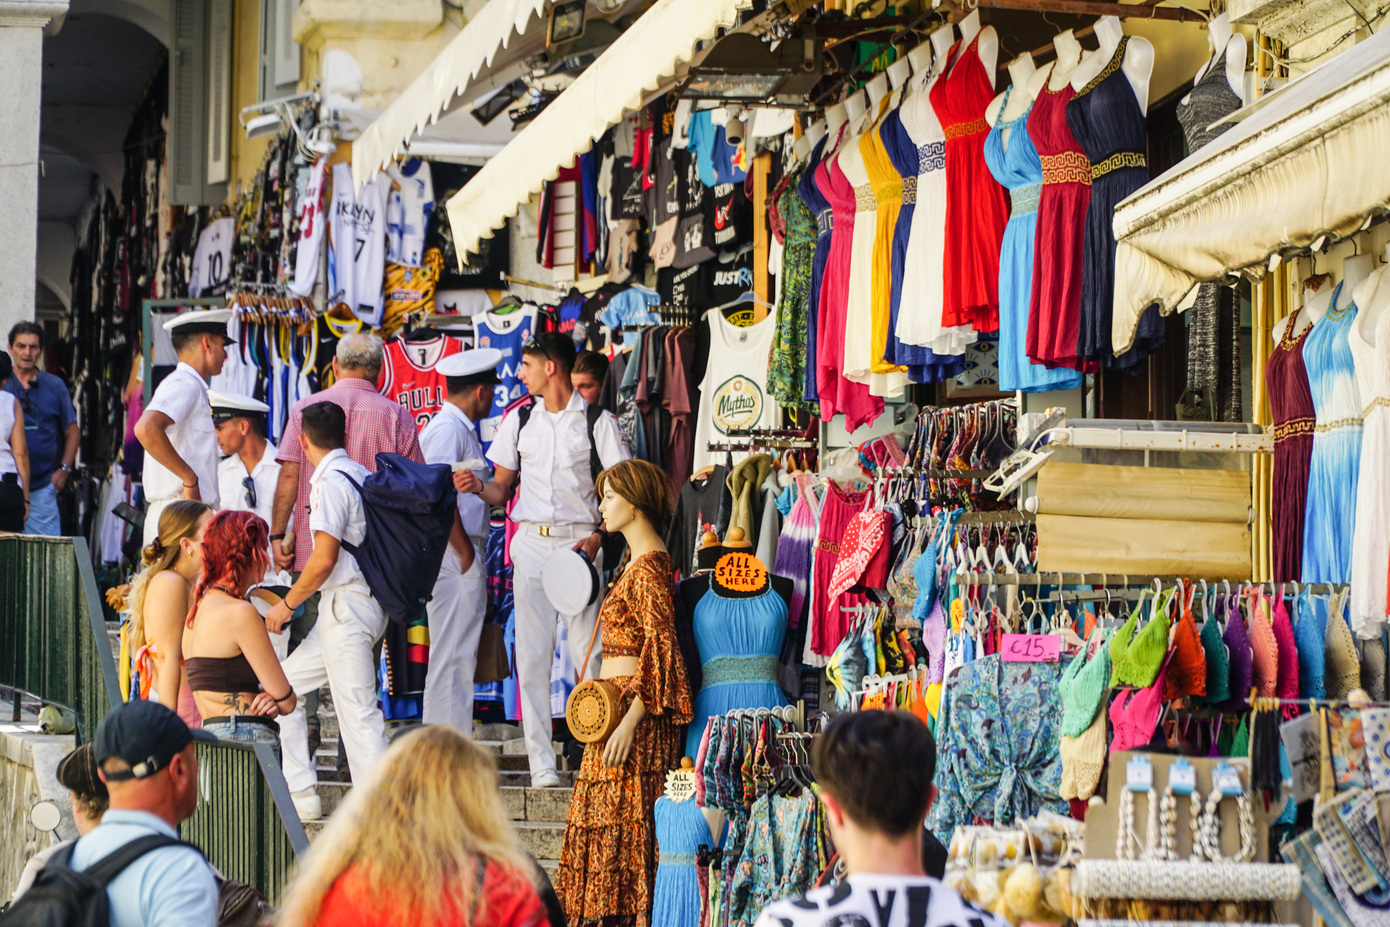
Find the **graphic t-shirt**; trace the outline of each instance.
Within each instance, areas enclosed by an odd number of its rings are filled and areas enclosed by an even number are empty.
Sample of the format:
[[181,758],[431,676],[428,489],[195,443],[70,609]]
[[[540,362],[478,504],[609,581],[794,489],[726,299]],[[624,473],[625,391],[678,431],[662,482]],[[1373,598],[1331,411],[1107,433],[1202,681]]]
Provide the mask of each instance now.
[[[701,385],[701,395],[695,435],[694,469],[724,460],[724,452],[710,452],[706,447],[710,441],[723,441],[731,430],[758,428],[778,428],[781,423],[781,408],[767,392],[766,386],[770,351],[777,324],[775,314],[769,313],[760,323],[747,327],[736,327],[716,311],[709,314],[711,342],[708,362]],[[747,457],[747,452],[734,454],[736,461]]]
[[416,420],[417,428],[422,429],[443,406],[447,389],[446,378],[435,369],[440,360],[463,350],[461,340],[447,336],[438,336],[430,339],[416,341],[396,340],[385,345],[383,367],[377,383],[377,391],[405,407]]
[[231,255],[233,242],[235,238],[235,219],[228,217],[211,223],[200,233],[189,278],[188,293],[190,298],[210,297],[224,294],[231,270]]
[[360,319],[375,327],[381,324],[383,308],[383,277],[385,265],[386,227],[386,192],[390,185],[390,178],[381,173],[355,194],[351,168],[347,163],[334,164],[332,205],[329,227],[330,241],[329,282],[330,296],[341,291],[340,301],[346,303]]
[[493,404],[487,416],[478,423],[480,436],[484,452],[489,449],[506,409],[527,392],[519,377],[519,370],[522,357],[522,347],[535,331],[537,311],[535,306],[528,305],[505,313],[491,311],[474,315],[476,348],[494,348],[502,351],[503,359],[498,367],[499,382],[495,388]]
[[797,897],[773,903],[764,909],[754,927],[1007,927],[1007,922],[964,901],[959,894],[934,878],[867,874],[854,874],[842,883],[815,888]]
[[422,266],[412,266],[390,262],[386,264],[384,311],[380,327],[383,337],[389,337],[399,331],[408,316],[434,311],[436,287],[443,269],[443,259],[438,249],[430,249],[424,253]]
[[676,568],[685,576],[693,575],[697,568],[696,554],[705,531],[713,531],[722,537],[727,528],[729,503],[721,504],[721,497],[728,498],[726,483],[728,471],[724,466],[716,466],[706,478],[688,480],[682,484],[676,511],[664,541]]

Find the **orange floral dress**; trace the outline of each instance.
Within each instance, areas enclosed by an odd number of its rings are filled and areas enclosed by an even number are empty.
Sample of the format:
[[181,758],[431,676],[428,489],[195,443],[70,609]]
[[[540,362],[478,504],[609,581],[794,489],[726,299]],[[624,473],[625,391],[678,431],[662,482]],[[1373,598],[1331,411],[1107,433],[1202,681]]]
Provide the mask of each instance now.
[[683,745],[679,729],[692,718],[692,697],[676,637],[674,568],[669,554],[659,550],[634,559],[608,592],[600,612],[604,656],[636,656],[639,668],[634,675],[611,680],[622,688],[624,713],[634,697],[640,697],[648,713],[636,728],[632,753],[624,765],[612,770],[602,764],[603,744],[587,745],[574,789],[555,887],[572,927],[648,927],[657,860],[653,807],[664,790],[665,774],[679,764]]

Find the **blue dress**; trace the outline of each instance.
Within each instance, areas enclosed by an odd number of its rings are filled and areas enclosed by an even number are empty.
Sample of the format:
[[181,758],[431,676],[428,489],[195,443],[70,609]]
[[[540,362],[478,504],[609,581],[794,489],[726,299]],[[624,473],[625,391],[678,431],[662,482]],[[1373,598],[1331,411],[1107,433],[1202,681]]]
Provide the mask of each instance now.
[[829,254],[832,226],[831,207],[814,181],[813,176],[823,157],[829,137],[821,139],[813,149],[798,185],[798,193],[815,217],[818,235],[813,260],[806,315],[807,322],[806,355],[803,400],[811,403],[819,400],[815,373],[816,368],[818,316],[820,288]]
[[655,802],[654,810],[658,860],[653,895],[652,924],[667,927],[697,927],[700,920],[701,900],[696,868],[696,854],[700,846],[715,847],[706,818],[694,799],[678,803],[663,795]]
[[[1082,373],[1065,368],[1050,369],[1029,359],[1025,352],[1035,258],[1034,254],[1042,176],[1041,160],[1025,126],[1032,106],[1016,119],[1005,122],[1002,118],[1012,90],[1012,86],[1005,91],[999,119],[985,139],[984,158],[995,179],[1010,191],[1012,211],[1004,232],[1001,249],[999,287],[1000,323],[998,356],[999,388],[1004,391],[1038,392],[1073,389],[1081,385]],[[1007,130],[1009,134],[1007,148],[1002,134]]]
[[694,701],[693,719],[688,729],[685,755],[696,757],[707,719],[738,709],[782,707],[788,703],[777,681],[778,658],[789,619],[787,604],[771,586],[761,595],[745,598],[731,598],[721,595],[713,583],[696,606],[693,617],[693,631],[703,669],[703,684]]
[[1344,299],[1340,283],[1324,316],[1314,324],[1304,340],[1302,352],[1314,404],[1316,420],[1305,513],[1302,582],[1349,583],[1350,579],[1362,432],[1362,405],[1355,376],[1355,365],[1348,338],[1358,310],[1348,294]]

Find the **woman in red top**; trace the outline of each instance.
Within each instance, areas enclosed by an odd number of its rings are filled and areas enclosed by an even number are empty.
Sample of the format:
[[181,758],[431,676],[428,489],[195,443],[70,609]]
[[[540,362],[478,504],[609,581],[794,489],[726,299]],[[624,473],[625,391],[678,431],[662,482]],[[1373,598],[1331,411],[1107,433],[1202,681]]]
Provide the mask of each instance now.
[[283,927],[412,927],[540,927],[548,922],[534,882],[535,872],[502,805],[494,758],[448,726],[426,726],[397,737],[367,781],[354,788],[315,844],[286,893],[278,923]]

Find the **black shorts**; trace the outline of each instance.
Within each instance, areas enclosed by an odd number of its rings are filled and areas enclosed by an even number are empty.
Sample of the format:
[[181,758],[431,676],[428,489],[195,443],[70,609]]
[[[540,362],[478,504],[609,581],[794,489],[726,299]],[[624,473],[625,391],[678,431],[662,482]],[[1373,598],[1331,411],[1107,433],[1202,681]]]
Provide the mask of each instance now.
[[23,532],[25,525],[25,503],[23,491],[15,474],[5,474],[0,480],[0,532]]

